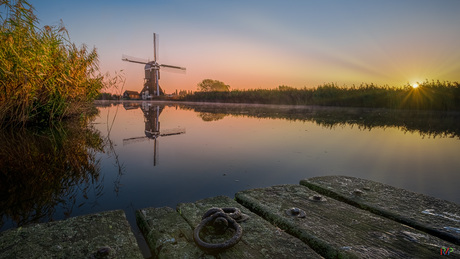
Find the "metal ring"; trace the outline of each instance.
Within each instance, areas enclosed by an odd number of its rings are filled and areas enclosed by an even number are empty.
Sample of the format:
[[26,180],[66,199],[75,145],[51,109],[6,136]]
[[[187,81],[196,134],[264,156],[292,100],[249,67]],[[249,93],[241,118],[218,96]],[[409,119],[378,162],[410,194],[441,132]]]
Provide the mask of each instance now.
[[[197,245],[202,248],[212,251],[229,248],[233,246],[238,243],[242,236],[243,231],[241,226],[231,217],[225,213],[222,209],[217,209],[220,210],[209,216],[203,219],[199,225],[195,228],[194,233],[194,240]],[[229,227],[234,229],[235,231],[234,235],[228,240],[222,243],[218,243],[216,244],[204,242],[199,235],[203,227],[204,227],[209,223],[213,221],[218,217],[222,217],[226,219],[229,223]],[[206,214],[204,215],[208,214],[209,210]],[[212,210],[214,209],[216,208],[212,208]]]
[[232,218],[236,220],[237,219],[241,217],[241,213],[240,209],[234,207],[230,207],[228,208],[222,208],[223,212],[224,212]]
[[206,217],[207,218],[212,215],[218,212],[224,212],[221,208],[213,207],[214,208],[210,208],[207,212],[206,211],[202,217],[202,219],[203,221]]

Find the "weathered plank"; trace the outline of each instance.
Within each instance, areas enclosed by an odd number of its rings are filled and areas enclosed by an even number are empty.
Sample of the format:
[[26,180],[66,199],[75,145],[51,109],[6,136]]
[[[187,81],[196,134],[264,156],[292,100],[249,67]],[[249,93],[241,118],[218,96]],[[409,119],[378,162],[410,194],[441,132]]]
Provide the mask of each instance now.
[[70,218],[65,220],[39,224],[13,229],[0,233],[0,258],[143,258],[143,257],[124,213],[122,210],[106,212]]
[[219,254],[219,258],[322,258],[304,243],[298,239],[284,232],[250,211],[234,200],[225,196],[219,196],[217,197],[209,198],[192,203],[184,203],[178,204],[177,209],[188,223],[195,228],[201,222],[203,214],[209,209],[213,207],[236,207],[243,213],[251,217],[246,221],[240,223],[243,229],[243,236],[240,242],[233,247]]
[[136,211],[136,221],[153,255],[157,258],[203,258],[204,254],[199,248],[194,245],[193,236],[193,231],[190,225],[174,209],[167,207],[163,207],[161,208],[148,208]]
[[[186,203],[178,204],[177,209],[178,213],[174,213],[172,209],[168,208],[154,209],[145,209],[137,212],[138,222],[145,237],[154,254],[160,258],[322,258],[303,242],[277,228],[242,206],[229,197],[219,196],[198,201],[194,203]],[[243,235],[241,240],[234,246],[225,250],[212,253],[199,249],[195,244],[192,237],[194,228],[202,221],[201,217],[206,211],[213,207],[234,207],[238,208],[245,214],[251,216],[248,220],[240,223],[243,229]],[[177,249],[178,252],[173,251]]]
[[408,225],[451,242],[460,246],[460,205],[451,202],[420,194],[372,181],[358,178],[343,176],[324,176],[301,180],[300,184],[318,192],[355,206],[389,218]]
[[[302,240],[323,256],[329,258],[343,257],[348,258],[430,258],[439,255],[441,247],[452,247],[454,252],[449,255],[456,258],[460,257],[458,247],[448,242],[394,221],[357,208],[345,203],[329,198],[325,201],[315,201],[314,195],[319,194],[301,185],[283,185],[260,189],[256,189],[238,192],[235,197],[237,201],[259,214],[269,221]],[[296,207],[305,211],[306,218],[293,217],[286,214],[286,210],[292,207]]]

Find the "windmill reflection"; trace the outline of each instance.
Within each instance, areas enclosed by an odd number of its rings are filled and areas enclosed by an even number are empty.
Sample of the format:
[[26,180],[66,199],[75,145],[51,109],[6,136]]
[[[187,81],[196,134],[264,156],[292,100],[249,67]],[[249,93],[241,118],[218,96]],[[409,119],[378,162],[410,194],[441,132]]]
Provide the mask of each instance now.
[[126,110],[141,108],[144,114],[145,130],[144,132],[145,136],[136,137],[125,139],[123,139],[123,145],[127,145],[132,143],[139,142],[152,139],[154,142],[154,150],[153,165],[156,166],[160,160],[158,159],[159,153],[159,137],[169,136],[176,135],[185,134],[185,128],[160,129],[160,123],[159,118],[165,106],[153,105],[149,102],[143,102],[141,103],[124,103],[123,105]]

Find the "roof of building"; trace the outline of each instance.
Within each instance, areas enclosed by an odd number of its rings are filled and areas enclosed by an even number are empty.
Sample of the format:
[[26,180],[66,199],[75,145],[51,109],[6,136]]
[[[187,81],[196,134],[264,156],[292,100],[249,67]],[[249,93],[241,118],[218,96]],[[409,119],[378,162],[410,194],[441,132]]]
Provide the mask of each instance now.
[[126,94],[134,94],[138,95],[140,94],[136,91],[127,90],[123,93]]

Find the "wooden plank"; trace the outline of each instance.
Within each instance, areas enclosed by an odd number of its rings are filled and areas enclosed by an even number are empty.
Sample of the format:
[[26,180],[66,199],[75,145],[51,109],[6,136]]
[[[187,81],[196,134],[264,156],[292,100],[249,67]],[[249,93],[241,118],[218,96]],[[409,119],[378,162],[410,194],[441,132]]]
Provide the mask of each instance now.
[[143,258],[136,240],[124,213],[122,210],[118,210],[75,217],[60,221],[37,224],[10,230],[0,233],[0,258]]
[[329,196],[357,207],[368,210],[372,212],[413,227],[446,240],[460,246],[460,205],[455,203],[416,193],[384,184],[368,180],[358,178],[343,176],[325,176],[307,179],[300,181],[300,184],[325,195]]
[[[305,242],[321,255],[327,258],[335,258],[339,257],[350,258],[430,258],[439,255],[441,247],[450,247],[454,250],[449,257],[460,258],[459,248],[453,244],[407,226],[339,201],[329,198],[324,201],[315,201],[314,195],[319,194],[301,185],[282,185],[238,192],[235,197],[237,201],[276,225]],[[293,207],[299,208],[305,211],[305,218],[300,218],[287,215],[286,210]]]
[[249,211],[251,217],[248,221],[241,223],[243,230],[243,238],[237,245],[232,248],[223,251],[217,254],[209,253],[198,248],[193,239],[193,228],[201,222],[201,217],[209,208],[216,207],[237,207],[243,210],[243,214],[248,211],[233,200],[227,197],[220,196],[192,203],[179,204],[178,209],[180,213],[171,208],[166,207],[162,208],[149,208],[136,211],[137,222],[155,258],[273,258],[322,258],[305,244],[299,240],[283,232]]
[[161,208],[148,208],[136,211],[136,221],[151,251],[155,258],[202,258],[203,253],[199,248],[194,245],[193,236],[193,231],[191,227],[174,209],[167,207],[163,207]]
[[246,221],[239,223],[243,229],[242,239],[234,246],[215,255],[218,258],[322,258],[304,243],[298,239],[286,233],[280,229],[272,225],[247,209],[229,197],[219,196],[198,201],[194,203],[186,203],[178,204],[177,209],[187,222],[194,228],[202,221],[202,216],[209,208],[216,207],[222,208],[227,207],[235,207],[251,217]]

